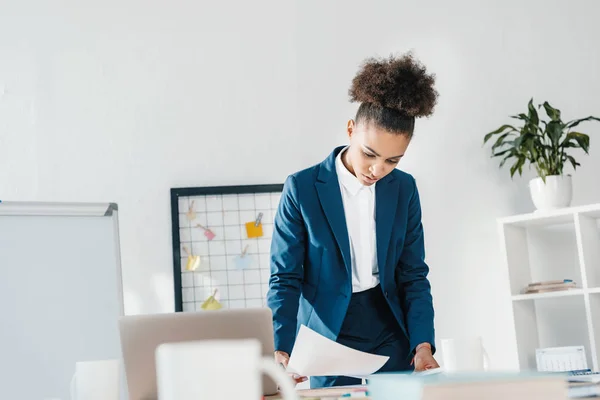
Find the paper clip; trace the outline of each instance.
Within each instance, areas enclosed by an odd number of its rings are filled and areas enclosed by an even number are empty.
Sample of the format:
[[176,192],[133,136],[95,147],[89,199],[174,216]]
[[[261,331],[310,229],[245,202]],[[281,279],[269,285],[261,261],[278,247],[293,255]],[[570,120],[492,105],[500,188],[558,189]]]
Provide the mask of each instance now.
[[245,257],[247,253],[249,247],[248,243],[243,250],[241,254],[242,257]]
[[256,228],[257,227],[260,225],[263,215],[263,214],[264,213],[260,212],[257,217],[255,224]]
[[189,219],[187,220],[193,221],[195,218],[196,220],[196,212],[194,208],[195,202],[193,199],[190,205],[186,214],[186,217]]

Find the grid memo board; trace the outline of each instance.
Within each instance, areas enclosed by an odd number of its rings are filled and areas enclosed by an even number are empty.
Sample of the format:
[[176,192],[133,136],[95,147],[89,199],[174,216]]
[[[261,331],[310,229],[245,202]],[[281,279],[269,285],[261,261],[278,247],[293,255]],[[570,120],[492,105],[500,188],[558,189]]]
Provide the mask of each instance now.
[[[175,305],[176,311],[192,311],[201,310],[201,305],[217,290],[216,298],[223,308],[237,308],[260,307],[265,305],[270,271],[269,258],[274,219],[283,187],[282,183],[267,185],[226,186],[181,188],[171,188],[171,201]],[[262,234],[257,237],[249,237],[246,223],[254,222],[253,227],[259,215]],[[190,259],[189,255],[200,261],[191,271],[188,267]]]

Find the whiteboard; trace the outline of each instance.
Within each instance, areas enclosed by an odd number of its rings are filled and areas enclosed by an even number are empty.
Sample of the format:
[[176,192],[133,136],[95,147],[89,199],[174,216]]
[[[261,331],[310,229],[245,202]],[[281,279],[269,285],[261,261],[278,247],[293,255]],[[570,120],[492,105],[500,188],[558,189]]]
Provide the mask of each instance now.
[[121,358],[118,319],[123,313],[123,302],[117,208],[114,204],[104,203],[90,204],[1,202],[0,207],[0,353],[0,392],[3,399],[70,399],[69,386],[76,361]]

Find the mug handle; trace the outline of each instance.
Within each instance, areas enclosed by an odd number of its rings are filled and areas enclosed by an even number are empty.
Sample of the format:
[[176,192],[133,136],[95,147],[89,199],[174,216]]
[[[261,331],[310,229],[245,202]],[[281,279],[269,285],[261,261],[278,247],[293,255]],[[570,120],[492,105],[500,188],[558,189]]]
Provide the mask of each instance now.
[[76,382],[76,373],[74,373],[71,380],[70,385],[70,399],[72,400],[76,400],[76,386],[75,388]]
[[482,347],[483,354],[484,360],[484,370],[487,371],[490,369],[490,359],[488,354],[484,347]]
[[283,395],[283,400],[300,400],[294,386],[293,385],[291,379],[280,366],[277,365],[272,358],[267,357],[263,357],[260,364],[262,372],[270,376],[274,381],[278,383]]

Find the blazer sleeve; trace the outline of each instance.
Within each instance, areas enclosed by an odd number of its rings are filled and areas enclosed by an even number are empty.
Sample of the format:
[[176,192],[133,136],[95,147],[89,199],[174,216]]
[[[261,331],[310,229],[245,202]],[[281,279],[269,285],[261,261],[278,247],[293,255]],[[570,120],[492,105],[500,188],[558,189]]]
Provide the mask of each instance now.
[[291,175],[285,182],[280,202],[277,211],[274,223],[274,231],[271,246],[269,290],[267,296],[267,303],[273,312],[274,343],[276,351],[283,351],[290,354],[292,350],[297,330],[297,318],[303,273],[305,250],[306,230],[300,210],[298,199],[298,190],[295,178]]
[[412,178],[413,190],[408,208],[407,229],[403,250],[400,257],[398,275],[404,297],[403,302],[408,333],[412,353],[420,343],[429,343],[432,347],[432,352],[435,352],[434,313],[430,282],[427,277],[429,268],[425,261],[424,236],[421,218],[421,208],[419,195],[415,180]]

